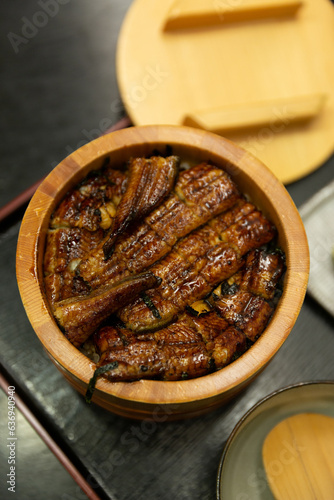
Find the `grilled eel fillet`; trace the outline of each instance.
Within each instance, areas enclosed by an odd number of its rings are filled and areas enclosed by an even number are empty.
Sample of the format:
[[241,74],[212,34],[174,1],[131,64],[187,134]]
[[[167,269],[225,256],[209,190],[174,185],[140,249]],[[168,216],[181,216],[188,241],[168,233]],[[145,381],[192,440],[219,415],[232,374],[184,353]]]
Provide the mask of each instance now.
[[115,215],[120,200],[126,189],[127,183],[127,177],[125,173],[119,170],[106,166],[100,170],[92,172],[75,188],[68,193],[61,202],[51,217],[50,228],[53,229],[70,227],[83,228],[89,231],[95,231],[99,229],[105,230],[109,229]]
[[[153,334],[143,339],[137,339],[131,331],[123,330],[116,327],[106,327],[100,331],[96,340],[96,345],[101,348],[101,357],[98,367],[117,361],[117,368],[106,373],[106,377],[113,381],[125,380],[129,381],[144,378],[157,378],[165,380],[175,380],[198,377],[207,374],[215,368],[221,367],[229,363],[236,352],[243,352],[245,348],[245,337],[242,332],[233,327],[229,327],[223,330],[227,323],[213,312],[198,319],[195,325],[191,316],[186,314],[174,325],[158,332],[160,337],[155,339]],[[206,344],[200,332],[207,328],[208,330],[210,325],[211,338]],[[109,345],[111,342],[119,347],[108,348],[102,351],[104,345]],[[182,337],[192,337],[194,341],[182,342]],[[177,339],[173,339],[173,327]],[[216,331],[218,336],[213,337]],[[200,337],[195,340],[196,336]]]
[[126,190],[117,209],[115,217],[112,224],[112,229],[103,245],[103,250],[105,258],[109,258],[113,251],[116,239],[131,223],[142,218],[153,210],[170,193],[175,181],[179,165],[179,158],[175,156],[171,156],[167,158],[156,156],[149,158],[134,158],[129,169],[129,177]]
[[[91,325],[87,326],[86,310],[94,307],[94,301],[98,301],[101,321],[114,310],[106,296],[107,291],[114,293],[116,287],[131,275],[136,280],[136,273],[151,267],[157,274],[154,286],[159,284],[157,280],[166,279],[162,291],[161,313],[155,314],[152,322],[152,310],[145,307],[139,318],[145,329],[159,328],[175,317],[186,305],[210,292],[218,282],[232,275],[242,264],[242,255],[255,246],[259,246],[273,237],[274,229],[253,206],[242,200],[235,185],[223,170],[204,163],[190,169],[180,174],[173,193],[138,226],[130,233],[118,237],[112,257],[106,260],[103,249],[105,241],[101,242],[97,248],[79,262],[72,280],[72,295],[81,295],[75,299],[64,296],[59,302],[59,294],[52,293],[52,286],[57,287],[56,272],[48,275],[46,281],[56,318],[74,344],[78,345],[86,339],[92,331]],[[209,220],[211,227],[207,225],[187,238],[183,237]],[[68,273],[63,283],[71,282],[71,271],[67,267],[62,276]],[[165,262],[152,265],[168,253]],[[128,321],[132,328],[137,329],[130,317]],[[236,225],[231,223],[239,218],[243,219]],[[95,328],[99,325],[95,320],[91,323]],[[223,211],[222,218],[214,217]],[[177,274],[181,275],[181,281],[177,279]],[[175,280],[170,279],[174,272]],[[101,304],[105,304],[105,312]],[[173,300],[169,300],[172,293]]]
[[[52,236],[49,236],[45,259],[45,284],[48,297],[56,317],[65,334],[71,329],[70,339],[75,345],[84,340],[83,327],[79,328],[80,314],[84,323],[83,311],[79,301],[83,300],[87,304],[87,297],[94,291],[101,288],[114,285],[131,276],[135,277],[170,252],[173,246],[179,239],[220,213],[232,206],[240,196],[236,186],[224,171],[208,164],[204,163],[180,173],[172,194],[146,217],[143,222],[122,235],[118,235],[111,258],[105,259],[105,244],[110,242],[110,232],[87,256],[80,259],[78,249],[66,257],[66,244],[63,245],[64,251],[57,254],[57,250],[62,247],[62,237],[65,233],[55,234],[53,246]],[[76,200],[73,210],[80,220],[81,206],[77,201],[82,195],[80,189],[69,195],[61,205],[52,221],[53,226],[68,220],[76,219],[76,215],[70,218],[72,205],[70,201]],[[175,169],[178,163],[178,158],[170,157],[164,160],[163,165],[156,159],[155,164],[169,189],[173,186],[171,180],[175,179]],[[67,325],[67,315],[55,313],[59,302],[65,301],[73,316],[76,307],[78,318],[78,339],[75,338],[72,322]],[[155,189],[148,198],[146,193],[139,200],[145,199],[148,206],[152,200],[161,199],[155,193],[161,184],[155,176]],[[69,245],[71,241],[70,228],[66,228],[66,240]],[[89,207],[93,204],[95,213],[97,209],[94,201],[89,197]],[[89,240],[86,233],[85,238],[89,246],[94,239]],[[70,297],[80,297],[71,304]],[[121,217],[125,217],[121,200]],[[58,266],[53,266],[55,254]],[[99,193],[99,189],[94,186],[93,192]],[[114,226],[111,222],[111,233],[113,234]],[[87,326],[87,337],[91,330]],[[138,211],[143,214],[144,206]],[[85,191],[92,192],[85,185]],[[129,190],[134,188],[130,182]],[[86,227],[82,226],[83,235]],[[117,186],[123,185],[120,181]],[[167,194],[165,188],[163,195]],[[134,295],[128,298],[133,299]]]
[[46,294],[49,302],[52,306],[59,301],[75,296],[90,294],[90,287],[80,277],[75,274],[76,267],[92,248],[96,247],[100,242],[104,235],[104,231],[100,229],[92,232],[83,227],[58,227],[49,229],[47,236],[46,247],[44,257],[44,282]]
[[[77,187],[67,195],[53,214],[48,234],[44,261],[45,283],[46,292],[51,305],[73,296],[88,294],[97,287],[89,284],[81,277],[77,267],[95,248],[105,261],[114,248],[115,239],[132,223],[143,217],[167,197],[174,185],[179,166],[179,158],[175,156],[164,157],[154,156],[150,158],[136,158],[129,160],[128,177],[122,172],[105,167],[101,172],[94,172]],[[114,282],[122,280],[131,272],[116,272]],[[101,279],[97,286],[112,282],[107,275],[106,279]],[[145,265],[135,272],[137,274],[144,270]]]
[[105,235],[105,231],[110,229],[114,217],[118,206],[127,186],[127,178],[124,172],[106,166],[100,170],[92,173],[75,188],[67,194],[56,209],[51,218],[50,225],[47,235],[44,259],[44,281],[46,294],[51,305],[61,300],[74,296],[88,294],[91,288],[75,273],[76,267],[87,254],[101,242]]
[[232,207],[240,196],[237,187],[230,178],[223,170],[206,163],[203,163],[187,170],[180,172],[173,191],[168,198],[155,209],[139,224],[118,238],[114,247],[114,251],[110,258],[106,260],[103,249],[104,241],[95,249],[77,266],[76,273],[94,289],[106,283],[114,282],[132,274],[140,273],[169,253],[177,241],[219,214]]
[[[269,242],[276,234],[273,225],[251,204],[242,200],[232,209],[233,215],[228,211],[178,242],[170,253],[150,268],[151,272],[162,280],[161,284],[153,290],[146,291],[144,297],[140,297],[118,311],[118,316],[126,327],[134,331],[144,331],[161,328],[174,319],[188,306],[193,302],[206,296],[222,281],[232,276],[244,263],[243,256],[253,249]],[[226,222],[237,220],[234,224],[226,227]]]
[[[52,303],[54,315],[66,335],[73,344],[79,345],[85,341],[101,323],[113,312],[139,293],[144,290],[160,283],[160,278],[156,278],[152,273],[142,273],[122,278],[113,283],[109,283],[92,291],[87,289],[80,295],[63,299]],[[164,158],[155,156],[149,159],[143,158],[132,159],[129,168],[129,177],[126,189],[116,210],[115,216],[111,224],[111,229],[103,246],[105,257],[109,257],[114,245],[115,238],[132,222],[148,213],[169,194],[173,186],[178,170],[179,158],[174,156]],[[52,268],[53,262],[46,251],[46,264]],[[91,201],[96,205],[94,197]],[[50,285],[50,277],[46,284]],[[62,214],[61,209],[57,215]],[[74,190],[74,195],[78,192]]]
[[166,380],[175,380],[198,377],[225,366],[245,351],[247,347],[259,337],[268,323],[274,309],[274,296],[285,269],[284,258],[281,253],[268,253],[263,250],[256,249],[249,253],[242,268],[228,280],[223,282],[211,295],[207,301],[207,313],[196,316],[196,310],[191,307],[191,312],[185,312],[177,321],[158,331],[143,334],[134,332],[121,326],[106,326],[94,334],[94,341],[100,356],[98,367],[113,363],[116,367],[103,375],[113,381],[128,380],[137,380],[143,378],[156,378]]
[[153,275],[150,271],[139,275],[128,277],[121,281],[114,284],[104,286],[99,289],[92,292],[88,295],[69,298],[56,303],[54,307],[54,315],[60,325],[65,331],[67,338],[76,346],[80,346],[101,324],[110,315],[129,301],[129,296],[136,296],[144,290],[158,285],[161,280]]

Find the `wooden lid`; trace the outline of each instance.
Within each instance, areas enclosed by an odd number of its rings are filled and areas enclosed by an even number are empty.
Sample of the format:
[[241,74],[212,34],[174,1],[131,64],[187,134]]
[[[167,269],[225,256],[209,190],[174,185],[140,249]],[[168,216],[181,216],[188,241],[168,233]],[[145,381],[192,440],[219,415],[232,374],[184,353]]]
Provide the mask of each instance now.
[[334,151],[334,58],[330,56],[334,41],[334,9],[330,0],[246,0],[236,2],[197,0],[135,0],[127,14],[120,35],[117,53],[117,70],[120,93],[134,125],[167,124],[194,126],[220,134],[245,148],[265,163],[283,183],[289,183],[306,175],[321,165]]

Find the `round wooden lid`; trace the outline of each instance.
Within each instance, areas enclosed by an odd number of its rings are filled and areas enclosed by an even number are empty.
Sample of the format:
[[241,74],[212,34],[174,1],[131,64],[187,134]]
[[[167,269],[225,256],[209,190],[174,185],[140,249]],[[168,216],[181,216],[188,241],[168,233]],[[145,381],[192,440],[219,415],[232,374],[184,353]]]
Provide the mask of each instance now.
[[128,114],[135,125],[161,124],[190,125],[221,134],[246,149],[265,163],[283,183],[289,183],[306,175],[321,165],[334,151],[334,59],[330,55],[334,42],[334,9],[330,0],[250,0],[228,2],[221,0],[167,0],[160,2],[153,0],[134,0],[121,30],[117,53],[117,70],[120,92]]

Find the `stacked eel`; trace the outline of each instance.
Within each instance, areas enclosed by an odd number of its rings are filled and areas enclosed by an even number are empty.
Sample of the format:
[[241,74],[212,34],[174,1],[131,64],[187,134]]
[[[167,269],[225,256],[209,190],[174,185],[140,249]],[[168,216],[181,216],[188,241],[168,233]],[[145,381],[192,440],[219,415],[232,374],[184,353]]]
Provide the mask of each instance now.
[[[275,301],[284,271],[284,254],[267,249],[276,238],[276,228],[258,209],[243,196],[225,171],[209,163],[203,163],[178,172],[178,159],[174,157],[153,157],[149,159],[134,159],[125,173],[107,167],[92,176],[65,197],[52,218],[47,241],[44,265],[46,290],[54,316],[68,339],[77,347],[92,339],[99,355],[98,367],[112,365],[113,369],[107,370],[105,376],[115,381],[148,378],[175,380],[198,377],[225,366],[242,353],[261,335],[275,308]],[[152,183],[152,174],[144,173],[149,167],[159,174]]]

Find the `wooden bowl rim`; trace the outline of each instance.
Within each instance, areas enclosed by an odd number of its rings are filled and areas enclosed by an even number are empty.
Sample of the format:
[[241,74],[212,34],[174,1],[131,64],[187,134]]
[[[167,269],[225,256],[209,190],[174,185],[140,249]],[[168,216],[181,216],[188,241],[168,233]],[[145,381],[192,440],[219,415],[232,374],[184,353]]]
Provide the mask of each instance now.
[[134,382],[113,382],[100,378],[96,386],[96,396],[101,399],[107,398],[152,404],[179,404],[211,398],[245,384],[259,372],[273,357],[287,338],[296,320],[305,297],[309,268],[309,255],[306,234],[299,213],[284,186],[264,164],[240,147],[220,136],[201,130],[170,125],[148,125],[123,129],[101,137],[85,145],[65,158],[45,179],[35,193],[26,211],[19,233],[16,258],[17,280],[22,301],[31,324],[44,347],[57,366],[70,378],[74,378],[79,386],[78,390],[83,393],[94,371],[94,363],[70,343],[59,329],[49,310],[41,281],[42,276],[38,261],[38,253],[41,239],[45,233],[51,214],[56,204],[66,192],[88,173],[93,162],[106,156],[138,147],[151,148],[157,145],[169,144],[175,147],[185,147],[200,154],[212,155],[228,162],[231,172],[237,183],[239,173],[248,182],[252,183],[252,176],[257,176],[256,188],[262,196],[266,193],[267,201],[275,211],[276,223],[287,257],[287,269],[283,294],[271,321],[265,331],[252,347],[237,360],[221,370],[196,379],[177,381],[142,380]]

